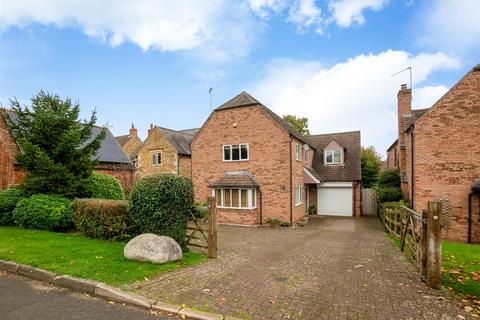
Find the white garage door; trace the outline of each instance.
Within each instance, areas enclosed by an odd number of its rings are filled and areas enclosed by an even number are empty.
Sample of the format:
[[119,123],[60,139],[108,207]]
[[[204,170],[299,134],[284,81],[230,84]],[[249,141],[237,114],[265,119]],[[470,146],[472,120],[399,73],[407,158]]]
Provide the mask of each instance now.
[[337,183],[331,182],[329,183],[325,183],[318,186],[318,198],[317,205],[318,209],[317,213],[321,215],[342,216],[352,216],[352,183]]

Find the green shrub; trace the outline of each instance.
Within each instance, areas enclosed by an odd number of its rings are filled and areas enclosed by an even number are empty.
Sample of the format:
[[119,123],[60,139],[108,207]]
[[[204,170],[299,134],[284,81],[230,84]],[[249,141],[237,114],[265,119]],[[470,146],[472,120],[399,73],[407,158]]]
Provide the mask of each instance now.
[[53,231],[63,231],[73,227],[71,200],[57,196],[39,194],[20,200],[17,204],[13,214],[14,221],[18,226],[26,228],[50,230]]
[[308,213],[311,215],[315,215],[317,212],[316,206],[314,205],[312,205],[308,207]]
[[128,201],[124,200],[89,199],[75,199],[73,202],[74,220],[76,229],[87,237],[92,238],[119,240],[126,240],[131,238],[131,229],[132,223],[130,215],[128,211]]
[[378,185],[380,186],[378,187],[401,187],[401,184],[400,177],[398,169],[389,169],[391,170],[386,170],[382,172],[381,172]]
[[272,226],[281,226],[285,227],[290,225],[286,222],[276,218],[268,218],[266,221],[266,223]]
[[109,175],[94,172],[89,178],[86,186],[87,192],[91,198],[108,199],[121,200],[125,199],[124,191],[119,180]]
[[133,222],[136,228],[136,233],[153,233],[168,236],[176,240],[181,247],[186,250],[186,241],[185,243],[187,221],[190,216],[193,202],[193,189],[191,181],[187,178],[171,174],[155,174],[143,178],[135,184],[131,193],[129,207]]
[[381,203],[388,202],[397,202],[401,200],[402,196],[402,191],[400,187],[379,187],[378,190],[378,196]]
[[0,192],[0,225],[13,225],[14,223],[13,216],[13,212],[17,203],[22,199],[25,198],[25,194],[21,189],[17,188],[10,188]]

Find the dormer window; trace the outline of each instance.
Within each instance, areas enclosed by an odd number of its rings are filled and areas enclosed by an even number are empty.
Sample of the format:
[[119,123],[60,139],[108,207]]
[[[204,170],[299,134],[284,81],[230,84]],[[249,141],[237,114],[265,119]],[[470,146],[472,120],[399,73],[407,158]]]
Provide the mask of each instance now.
[[339,149],[335,150],[325,150],[324,155],[324,163],[327,164],[343,164],[343,150]]

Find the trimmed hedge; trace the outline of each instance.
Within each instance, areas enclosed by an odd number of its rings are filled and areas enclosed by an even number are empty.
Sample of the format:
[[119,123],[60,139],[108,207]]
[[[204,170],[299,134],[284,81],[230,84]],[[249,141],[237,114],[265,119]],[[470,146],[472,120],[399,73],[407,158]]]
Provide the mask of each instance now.
[[186,235],[187,220],[190,216],[193,202],[193,189],[191,181],[184,177],[171,174],[155,174],[140,179],[134,186],[130,196],[130,202],[129,207],[133,222],[137,229],[137,233],[152,233],[172,237],[185,250],[187,250],[185,241]]
[[87,192],[91,198],[121,200],[125,199],[124,191],[121,184],[119,180],[109,175],[93,172],[88,181],[86,186]]
[[131,238],[131,230],[132,223],[130,215],[128,211],[128,201],[124,200],[89,199],[75,199],[73,202],[74,220],[77,230],[87,237],[100,239],[121,241]]
[[57,196],[39,194],[20,200],[17,204],[13,214],[14,221],[18,226],[26,228],[50,230],[51,231],[64,231],[73,227],[71,200]]
[[0,192],[0,225],[13,225],[14,223],[13,216],[13,212],[15,208],[17,203],[21,200],[26,197],[24,193],[21,189],[17,188],[10,188]]

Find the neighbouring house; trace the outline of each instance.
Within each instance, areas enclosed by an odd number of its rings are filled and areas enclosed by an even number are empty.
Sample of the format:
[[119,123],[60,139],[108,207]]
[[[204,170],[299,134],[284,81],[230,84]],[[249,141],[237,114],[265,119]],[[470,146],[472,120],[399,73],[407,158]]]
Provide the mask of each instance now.
[[174,130],[152,125],[151,124],[147,137],[137,152],[136,156],[138,160],[137,166],[138,170],[137,175],[140,177],[157,173],[169,173],[176,174],[191,178],[192,174],[191,161],[191,153],[190,145],[198,129]]
[[[358,139],[342,138],[350,134],[323,135],[304,137],[289,124],[246,92],[242,92],[213,111],[191,143],[193,182],[196,202],[205,202],[209,196],[216,196],[219,223],[251,225],[265,224],[271,219],[277,219],[292,225],[307,214],[309,203],[316,205],[320,202],[319,208],[326,209],[319,214],[346,215],[359,215],[360,211],[354,210],[352,188],[357,187],[352,184],[360,179],[360,175],[345,174],[346,165],[358,165],[358,170],[351,170],[360,173],[360,139],[357,131]],[[341,201],[347,199],[345,189],[350,191],[348,213],[344,206],[335,206],[331,195]],[[355,139],[359,144],[352,148]],[[359,161],[351,161],[355,156]],[[341,190],[341,195],[333,190]]]
[[[394,153],[391,149],[388,153],[388,163],[397,163],[401,176],[403,197],[410,201],[412,208],[417,211],[427,208],[427,201],[440,201],[444,204],[442,221],[444,238],[457,241],[480,242],[480,196],[472,192],[472,186],[480,180],[480,65],[477,65],[436,102],[431,108],[411,110],[412,91],[404,85],[398,93],[398,142]],[[397,160],[391,159],[396,154]]]
[[318,213],[324,215],[347,216],[359,216],[361,203],[361,142],[360,131],[354,131],[352,132],[347,132],[327,134],[311,135],[306,138],[315,150],[312,168],[315,176],[320,181],[315,184],[307,183],[308,189],[309,206],[315,205]]
[[399,161],[398,150],[399,152],[398,145],[398,140],[397,138],[387,150],[387,154],[386,167],[387,170],[395,169],[399,167]]
[[[123,188],[127,191],[131,190],[134,182],[135,172],[135,168],[132,162],[122,149],[108,128],[95,126],[92,130],[91,142],[102,130],[106,130],[106,134],[105,138],[102,142],[100,148],[93,158],[100,160],[95,169],[96,172],[108,174],[118,179],[122,184]],[[15,156],[21,152],[10,131],[7,127],[3,115],[4,112],[8,112],[11,118],[15,118],[15,113],[7,109],[0,109],[0,190],[20,184],[25,177],[25,171],[16,163]]]
[[129,156],[136,168],[138,165],[138,154],[143,144],[141,139],[138,136],[138,131],[132,123],[129,133],[130,134],[114,137],[122,148],[125,154]]

